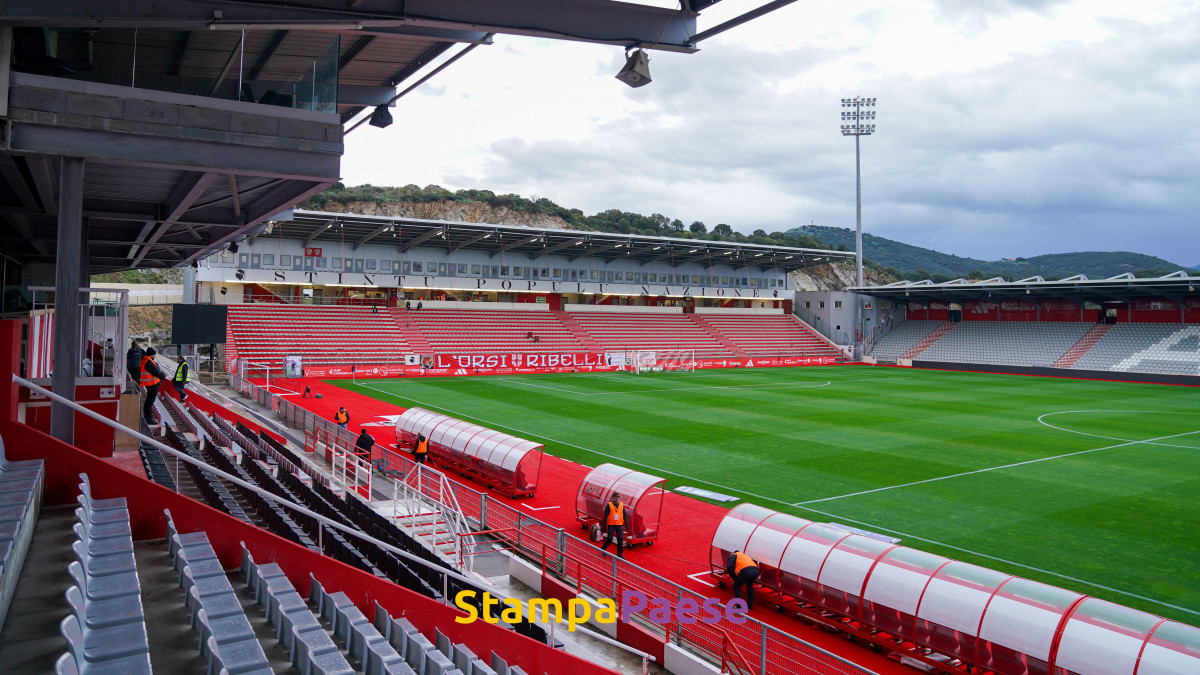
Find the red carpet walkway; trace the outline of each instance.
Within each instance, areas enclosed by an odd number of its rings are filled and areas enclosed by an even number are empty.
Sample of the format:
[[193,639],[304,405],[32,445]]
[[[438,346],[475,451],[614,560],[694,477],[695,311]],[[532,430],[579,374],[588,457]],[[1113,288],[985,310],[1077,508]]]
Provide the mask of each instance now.
[[[696,591],[726,601],[732,598],[732,594],[707,583],[711,540],[727,509],[668,491],[663,505],[661,534],[652,547],[639,546],[626,549],[626,559],[668,580]],[[563,528],[571,536],[586,539],[576,518],[575,503],[578,488],[591,467],[546,454],[541,467],[537,496],[527,499],[509,499],[469,480],[455,477],[473,489],[488,493],[490,500],[500,500],[552,526]],[[760,605],[751,613],[753,617],[883,675],[911,675],[914,671],[866,648],[812,627],[790,616],[775,611],[772,603],[761,597]],[[330,420],[340,404],[344,405],[351,416],[349,428],[357,432],[362,424],[372,427],[394,427],[394,417],[404,412],[402,408],[322,382],[305,379],[313,393],[322,393],[322,399],[289,396],[288,400]],[[393,434],[383,428],[370,430],[378,443],[392,444]]]

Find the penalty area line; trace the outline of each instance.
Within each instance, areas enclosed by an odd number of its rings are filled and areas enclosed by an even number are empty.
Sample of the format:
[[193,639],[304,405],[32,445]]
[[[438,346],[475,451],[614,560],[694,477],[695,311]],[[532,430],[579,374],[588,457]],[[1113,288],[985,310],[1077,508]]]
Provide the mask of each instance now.
[[1200,434],[1200,430],[1187,432],[1144,440],[1130,441],[1118,444],[1035,459],[980,469],[890,486],[883,487],[835,496],[792,503],[791,506],[800,507],[807,505],[892,490],[993,471],[1038,463],[1087,454],[1094,452],[1141,444],[1154,444],[1158,441],[1190,435]]

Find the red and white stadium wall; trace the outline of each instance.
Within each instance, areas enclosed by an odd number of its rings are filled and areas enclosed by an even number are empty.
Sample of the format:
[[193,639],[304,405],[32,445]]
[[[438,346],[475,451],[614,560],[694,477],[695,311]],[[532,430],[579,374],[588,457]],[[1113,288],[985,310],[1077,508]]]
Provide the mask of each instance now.
[[[305,366],[304,372],[307,377],[320,378],[350,378],[423,377],[465,375],[502,375],[589,372],[614,372],[622,369],[617,366],[607,365],[605,353],[552,353],[530,354],[441,354],[425,357],[425,365],[383,364],[355,364],[353,374],[350,366]],[[755,367],[786,367],[832,365],[836,363],[836,356],[829,355],[808,357],[756,357],[697,359],[694,364],[697,369]]]
[[[0,320],[0,370],[10,382],[0,388],[0,416],[21,421],[48,434],[50,426],[50,402],[44,397],[33,395],[26,389],[9,388],[12,374],[19,372],[21,343],[21,320]],[[75,443],[83,450],[99,457],[110,457],[113,451],[114,430],[84,415],[75,413]],[[118,393],[113,386],[78,385],[74,397],[81,405],[112,420],[117,420],[119,402]]]

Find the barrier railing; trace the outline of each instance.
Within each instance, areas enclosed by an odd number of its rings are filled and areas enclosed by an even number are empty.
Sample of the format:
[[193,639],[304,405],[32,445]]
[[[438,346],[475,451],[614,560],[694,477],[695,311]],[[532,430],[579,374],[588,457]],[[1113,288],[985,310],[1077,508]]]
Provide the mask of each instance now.
[[[686,598],[700,604],[707,598],[621,558],[605,553],[590,543],[566,534],[565,529],[554,527],[447,477],[445,484],[419,483],[421,494],[430,500],[442,495],[442,489],[452,496],[468,523],[482,531],[502,532],[510,549],[538,565],[548,574],[587,594],[620,600],[621,590],[637,590],[651,597],[675,599],[676,604]],[[648,608],[632,615],[641,627],[718,664],[722,663],[726,649],[735,647],[749,673],[756,675],[781,675],[804,672],[826,675],[877,675],[872,671],[748,616],[743,624],[724,622],[721,627],[701,622],[663,626],[648,619]],[[336,435],[345,434],[353,445],[354,434],[252,384],[230,375],[230,384],[255,400],[264,397],[264,407],[275,411],[286,422],[307,431],[320,428]],[[396,451],[377,446],[376,468],[410,473],[417,464]]]

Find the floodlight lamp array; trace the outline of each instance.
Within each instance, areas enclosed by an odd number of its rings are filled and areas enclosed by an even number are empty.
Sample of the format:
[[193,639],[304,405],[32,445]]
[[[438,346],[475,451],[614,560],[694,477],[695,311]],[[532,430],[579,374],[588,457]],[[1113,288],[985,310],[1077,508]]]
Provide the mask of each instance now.
[[866,107],[875,106],[877,99],[875,98],[855,97],[853,98],[845,98],[841,99],[842,105],[844,107]]

